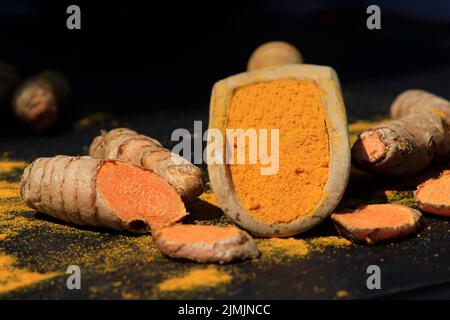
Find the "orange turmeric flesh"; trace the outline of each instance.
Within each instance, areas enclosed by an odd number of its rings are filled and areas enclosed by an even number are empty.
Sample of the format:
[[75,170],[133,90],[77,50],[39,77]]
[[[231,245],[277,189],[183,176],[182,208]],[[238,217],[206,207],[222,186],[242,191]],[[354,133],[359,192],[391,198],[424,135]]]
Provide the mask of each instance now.
[[363,206],[354,211],[348,212],[333,213],[332,218],[338,229],[345,235],[354,240],[366,241],[369,243],[391,239],[406,235],[414,232],[418,229],[421,215],[418,211],[402,205],[392,204],[375,204]]
[[418,207],[422,210],[427,212],[446,216],[450,216],[450,170],[447,170],[442,173],[440,177],[436,179],[431,179],[418,186],[415,194],[415,198],[417,202]]
[[125,221],[128,221],[131,229],[147,229],[149,224],[153,230],[170,225],[180,220],[186,213],[183,202],[177,192],[163,179],[152,171],[143,169],[132,165],[120,162],[105,162],[99,170],[96,182],[99,191],[113,212],[114,212]]
[[361,145],[358,149],[360,153],[359,157],[364,161],[372,163],[378,161],[386,156],[386,148],[378,132],[375,131],[360,141]]
[[[277,224],[287,223],[310,215],[323,196],[323,190],[328,179],[329,163],[329,139],[325,119],[324,107],[320,95],[320,89],[314,80],[273,80],[242,87],[236,90],[232,98],[228,119],[227,129],[279,129],[279,169],[277,173],[272,175],[261,175],[260,170],[263,164],[230,164],[229,168],[234,189],[246,211],[257,219],[270,223]],[[249,151],[247,142],[246,147],[247,160]],[[270,133],[267,145],[270,147]]]
[[258,256],[259,252],[255,242],[249,234],[235,227],[221,227],[210,225],[175,225],[157,231],[153,236],[156,244],[162,253],[172,258],[186,259],[202,263],[218,263],[222,264],[238,260],[242,260]]
[[167,228],[162,231],[164,235],[166,241],[170,241],[184,243],[195,243],[199,242],[208,243],[213,243],[219,240],[225,239],[231,237],[239,232],[239,229],[235,228],[226,227],[218,227],[203,225],[174,225],[173,227]]

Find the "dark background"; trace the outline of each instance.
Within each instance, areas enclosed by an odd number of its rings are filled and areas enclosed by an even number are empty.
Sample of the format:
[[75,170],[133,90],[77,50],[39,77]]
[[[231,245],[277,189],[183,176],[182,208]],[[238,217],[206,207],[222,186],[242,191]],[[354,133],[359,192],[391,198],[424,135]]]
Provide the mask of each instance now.
[[[15,65],[23,78],[45,69],[61,70],[73,85],[76,115],[97,110],[105,110],[118,114],[146,113],[177,110],[207,109],[210,91],[215,81],[245,70],[248,57],[259,44],[272,40],[286,40],[297,46],[303,54],[306,63],[334,66],[341,79],[344,95],[353,90],[347,101],[350,119],[374,115],[374,104],[387,111],[387,105],[383,99],[377,102],[367,99],[368,107],[353,101],[352,96],[358,93],[358,85],[370,83],[363,90],[373,96],[383,91],[389,99],[404,89],[415,85],[418,81],[401,82],[393,89],[388,84],[399,77],[403,79],[427,73],[436,76],[436,71],[447,69],[450,65],[450,3],[445,0],[423,1],[329,1],[296,0],[228,1],[205,3],[172,1],[155,4],[151,1],[56,1],[34,0],[1,0],[0,5],[0,58]],[[79,4],[82,14],[82,30],[68,30],[66,26],[66,9],[69,4]],[[382,15],[382,30],[368,30],[366,26],[366,7],[371,4],[379,4]],[[420,83],[423,87],[444,95],[448,91],[449,76]]]

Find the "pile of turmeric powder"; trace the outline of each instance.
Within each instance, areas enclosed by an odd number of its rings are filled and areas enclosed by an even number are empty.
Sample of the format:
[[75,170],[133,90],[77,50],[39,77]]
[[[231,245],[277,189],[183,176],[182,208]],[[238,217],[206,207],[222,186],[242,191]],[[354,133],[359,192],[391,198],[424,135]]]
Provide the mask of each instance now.
[[[260,220],[276,224],[287,223],[310,214],[321,198],[323,190],[328,178],[329,152],[329,142],[319,88],[313,80],[274,80],[274,81],[259,83],[239,88],[233,95],[227,127],[231,129],[240,128],[245,130],[253,128],[257,130],[271,128],[279,129],[279,170],[277,174],[271,175],[260,175],[260,165],[246,164],[229,165],[233,186],[239,198],[249,213]],[[246,143],[246,158],[249,154],[249,144]]]

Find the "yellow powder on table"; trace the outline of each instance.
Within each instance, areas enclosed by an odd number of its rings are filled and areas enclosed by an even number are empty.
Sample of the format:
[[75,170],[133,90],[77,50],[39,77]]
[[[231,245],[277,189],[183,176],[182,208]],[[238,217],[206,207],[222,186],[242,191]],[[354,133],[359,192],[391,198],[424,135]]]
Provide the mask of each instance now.
[[269,257],[273,257],[275,256],[280,257],[280,253],[284,256],[291,257],[300,257],[305,256],[309,253],[309,249],[307,244],[305,240],[292,238],[286,238],[288,239],[280,238],[271,238],[271,239],[258,240],[258,247],[262,253],[263,256]]
[[24,169],[28,164],[27,162],[21,161],[0,161],[0,174],[3,174],[8,173],[16,169]]
[[19,197],[19,187],[20,183],[18,182],[17,182],[0,181],[0,199],[8,198]]
[[160,291],[183,291],[192,290],[200,288],[216,287],[219,285],[230,282],[232,278],[229,274],[221,271],[215,266],[210,266],[206,268],[197,268],[190,271],[186,274],[182,276],[168,279],[162,282],[158,286]]
[[14,260],[11,256],[5,255],[0,253],[0,294],[6,293],[17,289],[23,287],[31,285],[54,277],[56,273],[43,274],[30,271],[29,270],[16,268],[14,265]]
[[336,292],[336,295],[337,297],[342,299],[348,297],[349,294],[348,291],[344,290],[340,290]]
[[334,236],[329,236],[327,237],[321,237],[313,238],[309,240],[309,244],[316,249],[320,251],[324,248],[329,246],[336,247],[343,247],[352,245],[351,241],[345,238]]
[[[249,213],[258,219],[274,224],[287,223],[293,220],[306,216],[311,213],[321,198],[328,177],[329,161],[329,142],[325,119],[324,110],[320,95],[320,89],[313,80],[273,80],[238,88],[232,98],[227,125],[227,129],[279,129],[279,168],[278,173],[271,175],[260,175],[261,164],[230,164],[229,167],[234,188],[240,200]],[[246,146],[247,163],[249,151],[247,141]],[[271,142],[269,138],[268,147]]]

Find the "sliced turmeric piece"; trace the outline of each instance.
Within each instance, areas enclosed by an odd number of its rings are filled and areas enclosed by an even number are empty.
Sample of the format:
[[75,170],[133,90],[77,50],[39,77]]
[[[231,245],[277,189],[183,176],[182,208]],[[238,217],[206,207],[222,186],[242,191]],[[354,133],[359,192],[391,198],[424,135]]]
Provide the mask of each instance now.
[[347,237],[355,241],[365,241],[368,243],[373,243],[398,238],[416,232],[420,226],[421,216],[421,212],[403,205],[393,204],[373,204],[371,205],[365,205],[353,211],[334,213],[332,218],[338,230]]
[[445,216],[450,216],[450,170],[446,170],[436,179],[430,179],[423,183],[418,186],[414,194],[415,198],[417,202],[417,206],[422,210],[427,212]]
[[89,149],[89,155],[96,158],[105,159],[115,159],[131,163],[154,171],[162,177],[177,190],[183,200],[189,201],[200,195],[203,191],[203,175],[201,169],[179,155],[171,152],[170,150],[164,148],[159,141],[126,128],[117,128],[108,132],[102,131],[102,134],[96,137],[92,142]]
[[221,227],[209,225],[183,225],[179,224],[160,230],[154,234],[154,239],[158,247],[162,253],[172,258],[179,258],[191,260],[202,263],[227,263],[238,260],[242,260],[258,256],[259,252],[255,242],[249,234],[235,227]]
[[187,214],[183,203],[177,192],[163,179],[152,171],[141,168],[134,165],[113,160],[102,160],[86,157],[57,156],[52,158],[39,158],[24,170],[21,182],[21,194],[26,204],[32,208],[61,220],[77,224],[112,228],[118,230],[126,230],[137,233],[143,233],[158,229],[176,223]]

